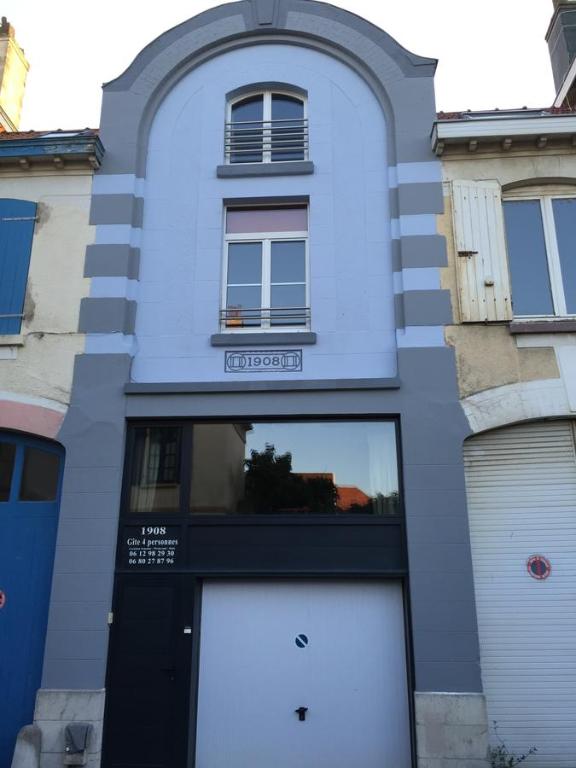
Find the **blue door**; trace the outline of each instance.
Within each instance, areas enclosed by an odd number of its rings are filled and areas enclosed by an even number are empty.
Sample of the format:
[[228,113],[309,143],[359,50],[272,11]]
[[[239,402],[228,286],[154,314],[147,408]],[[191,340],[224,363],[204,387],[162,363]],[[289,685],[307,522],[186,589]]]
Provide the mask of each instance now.
[[63,450],[56,444],[7,432],[0,432],[0,768],[9,768],[18,731],[24,725],[32,722],[36,693],[40,685],[57,527],[60,490],[63,464]]

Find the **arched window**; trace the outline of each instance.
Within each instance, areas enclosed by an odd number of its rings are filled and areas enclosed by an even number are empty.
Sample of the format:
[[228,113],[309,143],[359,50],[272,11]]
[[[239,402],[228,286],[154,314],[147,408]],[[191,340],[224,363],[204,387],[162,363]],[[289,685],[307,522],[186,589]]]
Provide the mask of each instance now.
[[225,138],[225,149],[226,161],[230,163],[265,163],[299,161],[308,159],[308,128],[306,116],[306,101],[302,96],[279,90],[266,90],[245,94],[229,102]]

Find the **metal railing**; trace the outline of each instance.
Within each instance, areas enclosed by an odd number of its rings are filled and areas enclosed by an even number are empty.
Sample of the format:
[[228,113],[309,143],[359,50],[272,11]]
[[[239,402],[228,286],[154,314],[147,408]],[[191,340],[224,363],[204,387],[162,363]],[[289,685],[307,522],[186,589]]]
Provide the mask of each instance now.
[[310,307],[260,308],[229,307],[220,311],[220,322],[221,328],[229,329],[240,328],[266,328],[278,326],[288,326],[309,327],[310,319]]
[[225,124],[225,153],[226,161],[230,163],[255,163],[306,160],[308,156],[308,120],[283,119],[283,120],[233,122]]

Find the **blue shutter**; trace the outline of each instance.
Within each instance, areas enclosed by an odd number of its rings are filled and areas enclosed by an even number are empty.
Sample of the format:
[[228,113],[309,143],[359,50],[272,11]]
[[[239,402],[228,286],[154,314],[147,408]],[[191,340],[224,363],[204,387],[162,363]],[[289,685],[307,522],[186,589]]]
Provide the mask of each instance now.
[[27,201],[10,199],[0,199],[0,334],[18,334],[20,330],[32,244],[36,212],[36,203]]

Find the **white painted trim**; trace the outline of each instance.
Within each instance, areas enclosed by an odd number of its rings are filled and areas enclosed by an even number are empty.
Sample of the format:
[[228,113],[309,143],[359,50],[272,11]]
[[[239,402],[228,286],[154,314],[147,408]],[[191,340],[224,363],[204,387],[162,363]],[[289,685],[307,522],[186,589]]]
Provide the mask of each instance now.
[[398,239],[403,236],[432,235],[437,234],[436,214],[411,214],[409,215],[402,215],[398,218],[391,218],[391,231],[393,239]]
[[574,414],[571,410],[563,380],[559,378],[524,382],[493,388],[470,396],[462,400],[462,406],[473,434],[529,420],[536,420],[553,417],[564,417],[573,418]]
[[68,405],[51,399],[30,396],[12,392],[0,390],[0,401],[5,401],[38,407],[54,411],[62,414],[66,413],[68,409]]
[[111,174],[107,175],[95,175],[93,178],[92,193],[97,195],[100,194],[132,194],[136,192],[137,180],[135,174]]
[[93,298],[121,298],[134,299],[136,298],[139,281],[122,277],[92,277],[90,295]]
[[113,333],[109,334],[89,334],[86,338],[86,343],[85,354],[127,354],[133,356],[135,353],[136,340],[134,335],[127,335],[120,333]]
[[393,272],[393,288],[395,294],[400,294],[406,291],[431,290],[436,290],[441,289],[439,269],[435,267],[427,267],[425,268],[406,268],[399,272]]
[[398,348],[420,348],[441,347],[445,347],[444,330],[443,326],[407,326],[406,328],[397,330],[396,335]]
[[397,166],[397,176],[399,184],[425,183],[438,182],[442,182],[442,164],[438,161],[427,161],[423,162],[399,163]]
[[569,91],[576,80],[576,59],[574,59],[569,69],[559,90],[553,105],[556,108],[561,107]]
[[571,134],[576,133],[576,117],[570,113],[565,115],[546,115],[527,117],[521,116],[514,118],[497,118],[493,117],[436,121],[434,125],[433,139],[440,140],[450,139],[516,137],[526,136]]

